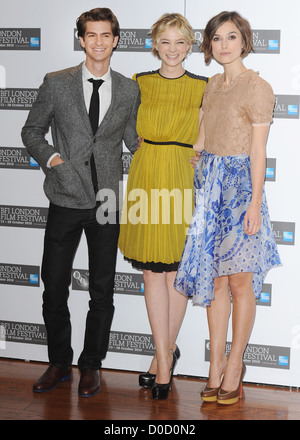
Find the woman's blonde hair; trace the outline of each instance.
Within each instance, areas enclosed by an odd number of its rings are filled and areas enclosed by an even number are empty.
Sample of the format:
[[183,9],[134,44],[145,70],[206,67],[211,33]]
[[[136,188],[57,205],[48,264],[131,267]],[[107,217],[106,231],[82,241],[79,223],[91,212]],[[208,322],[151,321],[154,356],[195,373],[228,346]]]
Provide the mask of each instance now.
[[177,29],[187,43],[191,46],[188,52],[190,53],[192,50],[192,45],[195,41],[195,38],[193,30],[190,24],[187,19],[178,13],[166,13],[155,22],[151,28],[150,33],[152,41],[152,53],[160,59],[159,54],[155,46],[158,42],[160,37],[164,32],[170,28],[174,28]]
[[203,40],[201,47],[201,50],[204,54],[206,64],[209,64],[213,57],[212,52],[212,41],[215,34],[218,28],[226,22],[230,21],[230,22],[234,23],[241,33],[243,42],[243,49],[241,55],[242,58],[246,57],[251,51],[254,52],[253,43],[253,37],[251,28],[249,22],[239,14],[233,10],[233,12],[223,11],[209,20],[204,31]]

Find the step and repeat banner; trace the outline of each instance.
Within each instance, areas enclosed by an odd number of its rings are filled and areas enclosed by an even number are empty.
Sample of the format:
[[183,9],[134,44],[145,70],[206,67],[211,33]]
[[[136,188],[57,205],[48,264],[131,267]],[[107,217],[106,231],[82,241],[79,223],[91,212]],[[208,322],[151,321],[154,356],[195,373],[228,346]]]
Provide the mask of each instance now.
[[[196,0],[172,0],[145,2],[134,0],[111,0],[106,2],[70,0],[59,1],[12,0],[1,5],[0,24],[0,321],[0,357],[47,361],[46,333],[41,312],[43,287],[40,277],[44,233],[48,210],[48,201],[43,192],[44,175],[38,164],[29,156],[21,141],[20,132],[46,73],[79,64],[85,57],[79,45],[75,28],[76,19],[82,12],[98,6],[111,8],[118,18],[121,26],[121,39],[111,61],[112,68],[131,78],[134,73],[157,69],[160,63],[151,53],[151,42],[148,33],[151,26],[164,12],[179,12],[187,17],[194,29],[197,42],[185,63],[186,69],[200,75],[211,76],[223,70],[215,61],[207,67],[199,50],[205,25],[210,18],[223,10],[235,10],[248,19],[252,27],[255,52],[245,59],[245,66],[256,70],[272,85],[276,98],[274,121],[270,131],[267,149],[266,188],[272,224],[283,266],[268,273],[261,298],[257,303],[256,322],[244,356],[247,369],[245,380],[249,382],[300,387],[300,300],[298,280],[300,246],[297,227],[300,223],[299,190],[300,136],[299,106],[300,90],[300,5],[297,0],[291,0],[288,8],[279,0],[234,0],[207,2]],[[137,371],[147,371],[155,350],[143,296],[144,285],[142,273],[133,270],[119,253],[115,281],[115,313],[111,331],[109,351],[102,365],[106,368]],[[208,376],[210,349],[206,310],[189,303],[178,341],[182,354],[175,374],[202,377]],[[74,358],[75,365],[82,348],[86,315],[89,297],[88,291],[89,279],[86,242],[83,236],[74,261],[69,303],[72,318]],[[126,183],[132,156],[124,147],[123,157],[124,179]],[[227,350],[230,351],[231,332],[229,328]]]

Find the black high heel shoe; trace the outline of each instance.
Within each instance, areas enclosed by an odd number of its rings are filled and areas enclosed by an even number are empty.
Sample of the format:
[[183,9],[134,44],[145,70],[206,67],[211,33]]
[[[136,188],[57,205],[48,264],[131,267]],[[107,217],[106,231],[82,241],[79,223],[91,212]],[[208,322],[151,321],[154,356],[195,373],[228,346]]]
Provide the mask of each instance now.
[[169,383],[165,384],[157,384],[154,379],[154,384],[152,388],[152,395],[153,399],[159,400],[166,399],[168,398],[168,394],[172,387],[172,382],[174,369],[178,359],[179,359],[180,355],[180,351],[178,347],[176,345],[176,349],[174,353],[170,348],[170,350],[173,355],[173,359],[172,366],[170,370],[170,379]]
[[[148,372],[140,374],[139,377],[139,384],[141,387],[148,388],[152,388],[154,384],[156,376],[156,374],[153,374],[148,371]],[[178,347],[176,345],[176,348],[174,352],[172,352],[173,354],[173,361],[172,368],[174,368],[178,359],[180,358],[180,351]],[[176,356],[176,360],[175,358]]]
[[150,372],[146,372],[139,375],[139,384],[141,387],[148,388],[152,388],[155,380],[156,376],[155,374],[151,374]]

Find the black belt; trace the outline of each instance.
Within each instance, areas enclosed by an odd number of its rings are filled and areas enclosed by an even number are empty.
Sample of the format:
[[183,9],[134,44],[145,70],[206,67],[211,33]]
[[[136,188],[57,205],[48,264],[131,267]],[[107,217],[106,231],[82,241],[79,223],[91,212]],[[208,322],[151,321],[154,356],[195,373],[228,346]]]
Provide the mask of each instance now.
[[174,141],[162,142],[156,142],[145,139],[144,138],[144,142],[149,143],[147,144],[158,145],[175,145],[189,148],[193,148],[193,145],[179,142]]

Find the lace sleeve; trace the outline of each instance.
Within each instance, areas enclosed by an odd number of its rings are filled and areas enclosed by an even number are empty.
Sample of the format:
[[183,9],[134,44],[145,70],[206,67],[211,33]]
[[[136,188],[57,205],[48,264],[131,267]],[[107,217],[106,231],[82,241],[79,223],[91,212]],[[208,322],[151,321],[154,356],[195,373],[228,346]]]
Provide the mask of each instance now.
[[260,77],[256,77],[255,81],[251,81],[249,85],[249,92],[246,106],[249,119],[253,125],[267,125],[271,123],[273,119],[273,114],[275,99],[273,91],[270,85]]

